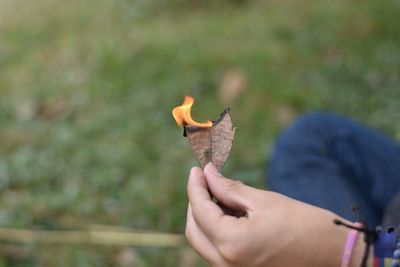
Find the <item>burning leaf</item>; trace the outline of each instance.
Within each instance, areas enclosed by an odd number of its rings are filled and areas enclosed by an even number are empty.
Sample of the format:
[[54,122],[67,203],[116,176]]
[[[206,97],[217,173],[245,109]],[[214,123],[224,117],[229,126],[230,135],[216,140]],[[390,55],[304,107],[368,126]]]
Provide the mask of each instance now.
[[194,154],[202,170],[208,162],[212,161],[212,152],[211,131],[211,127],[200,127],[188,125],[184,125],[184,134],[188,139],[191,146]]
[[211,136],[212,158],[212,162],[214,163],[218,170],[222,170],[223,167],[229,155],[233,141],[235,132],[235,128],[233,126],[228,108],[221,115],[220,119],[215,123],[211,129]]
[[191,107],[192,107],[194,103],[194,99],[190,96],[186,96],[184,101],[182,105],[177,107],[173,109],[172,114],[179,126],[186,125],[188,125],[200,127],[212,127],[212,123],[209,119],[208,121],[204,123],[200,123],[193,120],[191,116]]
[[188,139],[197,160],[201,168],[204,168],[207,163],[213,162],[220,171],[223,167],[229,155],[234,137],[235,129],[232,124],[229,109],[225,110],[217,121],[210,121],[206,123],[199,123],[194,121],[191,117],[190,111],[194,101],[192,97],[186,97],[183,104],[173,109],[173,115],[178,125],[184,127],[184,134]]

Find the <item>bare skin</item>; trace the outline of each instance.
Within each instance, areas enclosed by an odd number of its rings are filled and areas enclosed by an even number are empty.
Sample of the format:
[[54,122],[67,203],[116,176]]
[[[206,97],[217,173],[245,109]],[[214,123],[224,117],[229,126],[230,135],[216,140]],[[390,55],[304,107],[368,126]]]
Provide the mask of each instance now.
[[[203,171],[196,167],[191,169],[188,185],[189,204],[187,216],[186,235],[188,241],[197,252],[201,256],[214,267],[284,267],[288,266],[307,267],[335,267],[340,266],[343,250],[349,230],[343,227],[339,227],[333,224],[333,219],[338,218],[346,221],[330,211],[306,204],[273,192],[261,190],[244,185],[240,182],[223,177],[217,170],[210,162]],[[360,236],[354,254],[351,266],[359,266],[364,246]],[[213,198],[218,199],[218,205]]]

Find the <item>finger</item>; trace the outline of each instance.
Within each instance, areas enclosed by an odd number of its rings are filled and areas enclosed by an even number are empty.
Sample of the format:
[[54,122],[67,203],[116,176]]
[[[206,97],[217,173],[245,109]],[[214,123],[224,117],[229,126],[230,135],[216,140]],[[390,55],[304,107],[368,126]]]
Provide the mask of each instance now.
[[188,187],[188,192],[189,200],[191,207],[193,217],[201,231],[210,239],[214,239],[219,231],[218,231],[220,223],[221,218],[224,214],[220,207],[213,201],[210,195],[206,181],[202,171],[200,168],[195,167],[191,170],[189,178]]
[[204,169],[204,173],[206,177],[206,181],[211,192],[216,199],[221,202],[226,206],[232,209],[240,211],[248,212],[252,210],[252,200],[254,195],[258,193],[258,190],[245,185],[239,181],[233,180],[223,177],[212,163],[208,163]]
[[237,218],[244,217],[245,217],[247,213],[245,211],[237,210],[230,208],[226,206],[221,202],[216,201],[217,205],[222,209],[225,215],[233,216]]
[[207,238],[201,231],[193,217],[191,206],[189,203],[187,214],[187,220],[185,234],[188,241],[196,252],[203,258],[207,261],[211,263],[215,263],[220,261],[220,257],[218,251],[212,243]]

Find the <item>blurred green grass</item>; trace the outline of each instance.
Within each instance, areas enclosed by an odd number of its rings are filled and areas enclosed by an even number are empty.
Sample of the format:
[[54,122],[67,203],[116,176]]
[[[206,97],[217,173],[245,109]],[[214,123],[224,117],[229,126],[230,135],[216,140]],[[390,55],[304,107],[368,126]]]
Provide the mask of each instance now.
[[[188,171],[195,163],[189,147],[169,113],[173,107],[180,104],[185,94],[193,95],[197,101],[193,112],[196,119],[216,118],[225,106],[218,93],[225,75],[233,71],[241,73],[247,79],[246,90],[230,103],[234,122],[238,129],[231,157],[225,169],[225,174],[257,187],[265,187],[265,165],[277,134],[297,115],[311,110],[329,110],[353,116],[400,139],[399,108],[400,99],[400,5],[398,1],[319,1],[315,0],[253,1],[164,1],[94,0],[74,1],[48,0],[26,1],[0,0],[0,220],[0,226],[36,229],[83,229],[95,223],[142,229],[183,233],[186,209],[186,183]],[[25,247],[29,252],[27,257],[17,258],[5,254],[0,259],[0,266],[123,266],[122,253],[128,251],[135,266],[204,266],[197,258],[192,259],[185,249],[117,248],[32,245]]]

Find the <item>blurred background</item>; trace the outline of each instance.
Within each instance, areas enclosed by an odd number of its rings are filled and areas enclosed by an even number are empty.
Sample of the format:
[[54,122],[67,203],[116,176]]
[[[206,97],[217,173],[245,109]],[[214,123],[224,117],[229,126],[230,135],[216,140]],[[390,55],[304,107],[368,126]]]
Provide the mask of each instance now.
[[[117,228],[182,234],[184,230],[187,203],[186,185],[189,168],[196,164],[190,148],[171,115],[172,108],[182,103],[184,95],[193,95],[196,100],[192,113],[195,120],[216,119],[225,106],[230,106],[234,123],[238,127],[232,152],[224,171],[224,175],[241,180],[250,185],[265,188],[265,172],[269,154],[280,131],[298,115],[311,110],[328,110],[351,116],[400,139],[400,2],[396,0],[333,1],[323,0],[168,0],[34,0],[0,0],[0,228],[42,230],[86,230],[96,226],[108,229]],[[206,266],[186,244],[172,248],[111,245],[46,245],[39,242],[19,243],[0,240],[0,266],[183,266]]]

